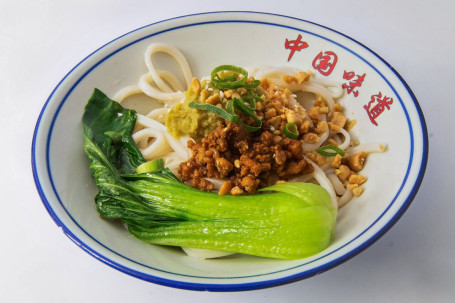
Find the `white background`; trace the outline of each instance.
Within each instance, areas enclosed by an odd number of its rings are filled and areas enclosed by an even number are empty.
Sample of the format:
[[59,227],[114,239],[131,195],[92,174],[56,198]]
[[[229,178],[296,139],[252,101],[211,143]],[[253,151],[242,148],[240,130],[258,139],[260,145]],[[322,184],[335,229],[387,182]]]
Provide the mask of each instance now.
[[[1,106],[0,189],[1,240],[0,261],[0,302],[217,302],[452,302],[455,297],[455,204],[453,195],[455,159],[455,139],[452,132],[455,101],[453,96],[455,60],[455,1],[441,1],[350,1],[245,1],[188,1],[40,0],[0,0],[0,102]],[[425,115],[429,130],[430,152],[427,171],[420,191],[406,213],[388,233],[359,255],[339,266],[315,277],[288,285],[263,290],[232,293],[209,293],[180,290],[148,283],[121,273],[96,260],[71,242],[56,225],[46,211],[37,193],[31,173],[30,153],[33,130],[40,111],[51,91],[71,68],[99,47],[120,35],[147,24],[181,15],[218,10],[250,10],[276,13],[304,19],[333,28],[359,41],[379,54],[401,74],[413,90]]]

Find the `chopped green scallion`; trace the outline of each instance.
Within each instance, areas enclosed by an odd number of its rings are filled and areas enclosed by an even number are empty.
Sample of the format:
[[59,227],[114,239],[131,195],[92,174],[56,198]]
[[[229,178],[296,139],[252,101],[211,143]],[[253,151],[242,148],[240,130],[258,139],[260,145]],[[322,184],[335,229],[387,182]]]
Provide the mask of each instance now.
[[284,128],[283,131],[286,137],[293,139],[297,139],[299,137],[299,133],[296,124],[292,123],[287,123]]
[[318,153],[324,156],[329,157],[335,156],[338,154],[342,156],[346,155],[345,154],[345,151],[334,145],[325,145],[327,146],[323,146],[317,149],[317,153]]

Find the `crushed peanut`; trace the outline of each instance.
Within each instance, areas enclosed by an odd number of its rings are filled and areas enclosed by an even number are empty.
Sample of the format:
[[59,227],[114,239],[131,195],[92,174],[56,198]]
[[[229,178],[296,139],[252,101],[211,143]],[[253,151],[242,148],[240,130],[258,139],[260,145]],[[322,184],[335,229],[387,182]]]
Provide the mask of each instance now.
[[352,190],[358,187],[360,185],[356,184],[347,184],[346,187],[347,189]]
[[224,195],[230,192],[232,188],[232,185],[230,181],[224,181],[218,193],[220,195]]
[[329,159],[314,151],[312,152],[310,152],[306,153],[306,155],[310,160],[314,162],[319,166],[323,165],[329,161]]
[[211,96],[205,100],[205,104],[206,103],[214,105],[218,104],[220,101],[220,96],[219,94],[215,94]]
[[356,124],[357,120],[350,120],[347,124],[345,129],[348,131],[351,131],[354,127]]
[[315,143],[319,141],[319,136],[314,133],[307,133],[303,136],[304,142],[308,143],[312,144],[310,143]]
[[340,166],[336,171],[335,169],[335,174],[337,175],[341,182],[342,182],[346,181],[349,176],[351,172],[348,166],[344,165],[340,165]]
[[327,106],[327,104],[325,100],[320,96],[318,95],[314,103],[314,106],[317,107],[323,107]]
[[328,139],[328,144],[331,145],[338,146],[339,145],[338,142],[333,139]]
[[347,119],[345,115],[343,113],[339,112],[334,112],[331,121],[332,125],[335,125],[341,128],[342,128],[346,125]]
[[236,186],[230,190],[230,193],[233,195],[240,195],[244,193],[244,191],[238,186]]
[[362,175],[352,174],[349,178],[349,180],[348,180],[350,184],[355,184],[360,185],[366,182],[367,180],[367,178],[366,177]]
[[198,78],[194,77],[192,80],[191,85],[191,87],[194,93],[197,95],[199,94],[201,87],[200,80],[199,82]]
[[338,132],[340,132],[341,127],[337,125],[330,122],[329,121],[328,125],[331,131]]
[[291,110],[286,110],[286,119],[288,122],[289,123],[293,123],[297,125],[300,125],[302,122],[302,118],[297,115],[296,113]]
[[328,125],[326,121],[322,121],[318,122],[316,129],[316,132],[319,134],[326,133],[324,132],[328,131]]
[[299,132],[303,134],[307,133],[309,131],[310,125],[310,121],[306,120],[302,123],[301,124],[299,128]]
[[320,108],[320,113],[323,114],[328,114],[329,112],[329,108],[326,106]]
[[339,168],[341,164],[342,156],[340,154],[336,154],[332,161],[331,166],[331,167],[335,168]]
[[357,197],[361,195],[364,191],[364,187],[363,186],[359,186],[355,188],[352,191],[353,195]]
[[265,118],[267,119],[271,119],[271,118],[276,116],[276,112],[275,108],[273,108],[269,109],[269,110],[265,112]]
[[203,89],[200,94],[201,101],[204,102],[205,102],[205,100],[209,97],[210,93],[207,89]]
[[320,107],[312,107],[308,112],[308,116],[314,121],[318,121],[320,120],[321,110],[320,112]]
[[356,172],[360,171],[363,167],[364,161],[365,161],[366,153],[362,151],[354,155],[349,158],[349,166],[352,170]]

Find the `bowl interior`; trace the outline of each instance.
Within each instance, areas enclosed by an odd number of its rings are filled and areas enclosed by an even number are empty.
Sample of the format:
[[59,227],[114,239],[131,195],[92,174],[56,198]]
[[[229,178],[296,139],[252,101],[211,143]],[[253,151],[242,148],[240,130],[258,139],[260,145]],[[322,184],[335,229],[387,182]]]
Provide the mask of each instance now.
[[[310,276],[322,271],[351,257],[374,241],[394,223],[410,203],[423,173],[426,154],[425,144],[426,137],[421,114],[411,92],[396,73],[382,60],[363,46],[336,32],[314,24],[281,16],[247,13],[219,13],[198,15],[166,21],[134,31],[108,44],[92,54],[68,74],[49,99],[38,122],[34,140],[33,157],[37,185],[44,202],[53,218],[78,245],[102,261],[129,274],[154,282],[181,287],[199,289],[241,285],[246,288],[263,287]],[[368,177],[364,193],[340,210],[334,242],[329,248],[317,255],[306,259],[287,261],[236,255],[216,260],[199,260],[186,256],[180,249],[146,244],[132,237],[121,224],[100,219],[94,204],[96,187],[91,177],[88,162],[82,150],[82,128],[81,119],[85,105],[95,87],[112,97],[121,87],[136,84],[140,76],[147,71],[144,62],[144,50],[153,42],[167,43],[178,48],[188,59],[194,75],[200,77],[208,75],[213,67],[223,64],[231,64],[247,67],[276,66],[290,66],[312,71],[316,79],[336,81],[341,84],[349,84],[347,73],[366,76],[360,87],[356,87],[357,96],[346,91],[340,101],[348,117],[357,121],[352,133],[360,143],[383,142],[387,144],[387,152],[369,155],[362,174]],[[314,66],[316,57],[335,53],[337,60],[331,73],[326,76]],[[379,95],[389,98],[373,123],[365,107]],[[286,41],[297,41],[299,34],[308,47],[295,52],[288,62],[291,49],[286,48]],[[162,69],[177,71],[172,61],[165,56],[157,55],[154,61]],[[143,104],[143,112],[157,105],[152,102]],[[143,102],[132,99],[130,103]]]

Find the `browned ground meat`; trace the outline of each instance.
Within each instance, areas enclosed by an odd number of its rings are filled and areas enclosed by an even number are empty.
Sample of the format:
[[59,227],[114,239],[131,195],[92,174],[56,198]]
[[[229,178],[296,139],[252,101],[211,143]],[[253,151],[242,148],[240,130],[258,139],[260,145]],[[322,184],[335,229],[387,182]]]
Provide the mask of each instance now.
[[[231,194],[255,193],[257,189],[268,186],[271,179],[276,177],[280,180],[287,180],[298,175],[313,172],[313,167],[303,159],[302,145],[300,141],[286,138],[276,142],[272,133],[268,131],[257,132],[260,134],[247,132],[242,126],[227,122],[221,125],[198,143],[188,141],[188,146],[192,151],[192,157],[187,161],[181,163],[179,173],[183,181],[193,180],[193,186],[202,190],[211,191],[215,187],[206,178],[228,179],[230,183],[223,186],[231,188]],[[224,194],[228,192],[224,189],[219,193]]]
[[[256,92],[264,100],[256,101],[255,116],[262,121],[262,128],[252,134],[240,125],[224,121],[206,137],[196,143],[189,140],[188,145],[192,152],[192,156],[188,161],[180,163],[178,174],[184,182],[192,180],[193,187],[206,191],[213,191],[216,186],[206,178],[225,180],[218,191],[220,195],[231,193],[232,195],[249,194],[255,193],[258,189],[277,183],[285,182],[299,175],[312,173],[314,169],[311,164],[306,162],[305,157],[320,166],[330,163],[339,179],[357,196],[363,192],[362,185],[367,178],[357,174],[363,167],[366,154],[362,152],[351,156],[337,156],[332,159],[314,151],[304,153],[302,143],[311,144],[318,142],[322,135],[330,131],[338,132],[340,128],[352,128],[356,121],[349,121],[343,113],[340,103],[333,105],[334,112],[327,116],[330,105],[321,97],[317,95],[312,107],[306,110],[295,100],[296,96],[288,89],[279,88],[271,79],[262,79],[260,87]],[[248,94],[245,88],[210,91],[197,81],[193,80],[197,87],[192,90],[200,93],[199,101],[226,108],[228,102],[234,98],[246,98]],[[282,79],[289,83],[301,83],[309,79],[310,73],[301,72],[292,76],[286,76]],[[289,123],[294,123],[298,130],[298,138],[294,140],[284,136],[284,128]],[[254,125],[254,120],[237,112],[244,123]],[[337,141],[332,138],[326,144],[338,145]]]

